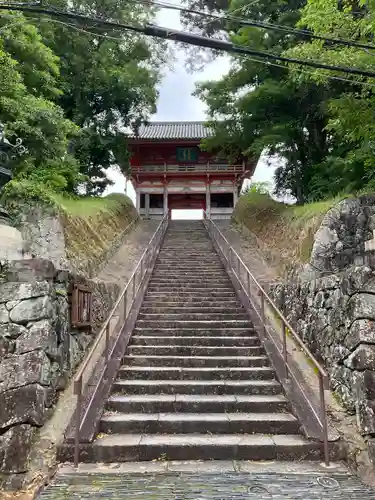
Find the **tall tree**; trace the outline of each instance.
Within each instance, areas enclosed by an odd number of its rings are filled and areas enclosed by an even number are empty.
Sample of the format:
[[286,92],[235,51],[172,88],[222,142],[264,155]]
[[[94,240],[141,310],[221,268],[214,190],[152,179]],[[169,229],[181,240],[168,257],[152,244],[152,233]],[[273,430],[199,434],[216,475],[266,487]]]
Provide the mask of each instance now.
[[[60,83],[62,91],[57,102],[64,110],[67,117],[82,128],[82,132],[75,140],[73,145],[76,156],[79,160],[82,172],[90,178],[86,186],[87,193],[100,194],[109,182],[105,174],[105,169],[118,164],[122,170],[126,171],[128,167],[128,153],[123,132],[129,127],[136,127],[156,110],[157,86],[166,56],[164,44],[152,42],[136,34],[98,29],[93,33],[82,32],[60,24],[42,24],[41,28],[44,39],[47,44],[60,59]],[[75,0],[72,6],[75,10],[85,14],[100,17],[114,21],[140,23],[150,20],[154,13],[152,9],[135,3],[130,3],[124,0]],[[59,1],[59,7],[69,7],[65,1]]]
[[[218,148],[225,152],[236,149],[246,154],[259,153],[264,151],[282,158],[275,176],[276,190],[280,195],[288,191],[301,203],[334,194],[346,189],[357,189],[363,186],[363,151],[355,157],[350,155],[350,142],[338,130],[343,128],[343,116],[337,124],[336,119],[344,107],[349,121],[351,112],[342,99],[348,92],[352,100],[361,88],[356,80],[346,82],[329,78],[320,71],[314,72],[300,67],[271,64],[249,57],[232,57],[232,70],[220,82],[205,82],[198,87],[197,94],[207,103],[211,122],[216,131],[216,136],[206,141],[205,148]],[[343,28],[342,36],[355,33],[354,25],[362,24],[367,14],[349,11],[343,0],[341,10],[337,7],[336,0],[294,0],[288,3],[281,0],[246,2],[242,0],[232,0],[222,13],[232,13],[244,19],[260,21],[292,28],[296,27],[314,29],[314,23],[320,26],[319,34],[332,32],[335,23]],[[335,45],[320,42],[306,43],[306,36],[293,32],[261,29],[241,25],[232,20],[224,22],[218,29],[225,28],[227,37],[237,44],[278,54],[284,54],[302,58],[318,59],[336,64],[350,64],[352,55],[356,51],[349,48],[339,52],[343,59],[338,60]],[[205,8],[217,12],[221,5],[215,2],[199,0],[188,0],[193,7]],[[370,55],[362,52],[360,66],[366,67]],[[199,28],[204,29],[196,16],[190,16],[186,22],[197,23]],[[333,10],[337,13],[337,19],[332,14]]]
[[[65,118],[63,110],[49,99],[58,97],[60,92],[57,86],[58,72],[57,59],[49,48],[44,45],[41,37],[36,28],[21,14],[5,13],[0,18],[0,119],[6,126],[7,135],[11,139],[17,136],[22,139],[27,149],[27,153],[17,162],[13,166],[15,173],[21,176],[28,176],[37,175],[37,170],[46,171],[46,165],[53,161],[56,166],[62,162],[65,156],[69,179],[78,175],[78,165],[71,159],[66,156],[67,145],[70,138],[79,130],[73,123]],[[64,181],[60,178],[60,186],[64,185]]]
[[[342,92],[332,97],[327,104],[329,119],[326,128],[330,136],[334,138],[337,146],[336,155],[329,154],[326,164],[317,166],[313,179],[314,188],[318,188],[322,195],[335,194],[341,191],[355,191],[362,188],[375,189],[375,167],[373,162],[375,150],[375,118],[373,112],[375,101],[375,79],[360,78],[349,74],[344,76],[354,83],[347,82],[343,85]],[[307,27],[315,34],[345,39],[373,43],[373,36],[375,25],[375,1],[342,0],[338,3],[333,0],[309,0],[301,12],[302,16],[300,23]],[[366,50],[318,41],[302,43],[288,51],[289,55],[330,63],[371,70],[374,64],[375,50]],[[310,81],[323,82],[327,85],[328,77],[327,72],[313,71],[307,76]],[[335,75],[340,78],[342,74]]]

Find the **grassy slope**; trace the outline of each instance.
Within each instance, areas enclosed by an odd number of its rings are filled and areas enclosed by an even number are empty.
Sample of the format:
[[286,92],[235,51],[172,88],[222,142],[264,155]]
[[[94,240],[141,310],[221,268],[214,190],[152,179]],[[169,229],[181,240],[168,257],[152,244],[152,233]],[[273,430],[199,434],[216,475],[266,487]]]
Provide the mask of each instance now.
[[257,237],[258,246],[263,252],[270,265],[276,269],[280,275],[284,275],[288,270],[297,265],[308,262],[312,248],[314,235],[318,228],[325,214],[338,200],[331,200],[299,206],[287,205],[275,201],[267,195],[251,192],[240,197],[234,213],[235,221],[249,230]]
[[130,199],[124,195],[114,194],[106,197],[72,199],[54,195],[54,200],[64,227],[67,256],[77,270],[87,268],[89,274],[95,273],[95,268],[111,247],[114,242],[137,217],[135,208]]

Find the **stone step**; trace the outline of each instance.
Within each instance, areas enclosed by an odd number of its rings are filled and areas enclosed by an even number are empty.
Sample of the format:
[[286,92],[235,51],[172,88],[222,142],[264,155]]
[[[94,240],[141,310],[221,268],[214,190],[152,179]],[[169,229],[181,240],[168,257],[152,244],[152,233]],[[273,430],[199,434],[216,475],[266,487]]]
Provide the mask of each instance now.
[[157,266],[164,266],[170,269],[175,266],[185,269],[186,268],[192,269],[195,264],[197,269],[208,269],[212,268],[215,269],[219,267],[224,270],[223,265],[217,256],[217,254],[213,254],[206,258],[198,258],[195,256],[190,259],[180,257],[174,258],[165,256],[165,257],[159,254],[155,264]]
[[185,304],[185,306],[175,305],[176,306],[161,305],[157,306],[153,305],[143,304],[141,308],[139,317],[141,318],[141,315],[147,315],[147,317],[157,315],[170,315],[173,319],[176,315],[183,315],[185,318],[188,314],[190,319],[195,319],[196,314],[205,314],[206,318],[208,316],[221,315],[218,317],[223,317],[223,310],[225,310],[225,316],[231,317],[234,315],[242,317],[246,310],[241,306],[237,304],[232,306],[228,306],[210,307],[196,304],[194,305]]
[[168,434],[191,434],[195,433],[226,434],[252,434],[256,433],[271,434],[297,434],[299,430],[299,423],[291,413],[236,413],[210,413],[206,414],[192,413],[122,413],[102,416],[100,423],[100,431],[109,434],[131,433]]
[[231,337],[220,336],[216,337],[210,336],[157,336],[133,335],[131,340],[133,345],[140,346],[159,345],[166,346],[170,345],[193,346],[227,346],[234,347],[257,346],[261,346],[258,336],[240,337],[233,336]]
[[243,328],[247,329],[252,326],[249,320],[224,320],[220,321],[214,320],[197,321],[181,320],[147,320],[141,319],[136,321],[136,328],[142,328],[165,329],[181,329],[183,330],[187,328],[210,329],[208,330],[219,328]]
[[194,239],[196,239],[200,241],[207,241],[212,242],[207,232],[203,229],[204,230],[195,230],[183,232],[181,231],[174,232],[176,231],[168,231],[166,234],[165,239],[170,240],[174,240],[178,241],[185,240],[190,241]]
[[189,242],[181,242],[181,245],[179,245],[164,247],[163,248],[160,253],[162,257],[169,257],[182,259],[187,258],[195,258],[200,259],[203,257],[212,257],[212,259],[217,259],[218,257],[212,245],[202,244],[197,244],[190,246]]
[[164,320],[174,321],[178,320],[185,321],[211,321],[209,320],[215,321],[224,320],[222,321],[242,320],[249,321],[248,317],[246,312],[242,312],[236,311],[225,313],[196,312],[194,313],[183,312],[177,313],[148,313],[140,312],[138,316],[139,320],[158,321],[166,321]]
[[262,366],[269,366],[269,362],[266,356],[211,356],[177,356],[135,355],[126,355],[124,358],[124,365],[135,366],[169,366],[192,367],[239,367]]
[[198,297],[183,298],[179,299],[178,297],[173,298],[173,297],[168,298],[168,300],[155,300],[155,298],[149,299],[151,298],[146,297],[142,304],[142,308],[157,307],[178,308],[182,309],[201,306],[202,307],[214,307],[222,309],[224,306],[231,308],[238,307],[242,308],[243,306],[239,300],[230,300],[226,297],[221,298],[217,296],[216,300],[209,299],[209,300]]
[[220,277],[227,276],[227,273],[225,269],[218,267],[220,266],[208,268],[204,266],[199,266],[192,264],[189,266],[181,267],[177,267],[169,265],[167,270],[167,265],[158,264],[154,269],[154,275],[162,274],[163,272],[164,276],[175,275],[180,275],[181,277],[190,276],[210,275]]
[[213,283],[200,282],[199,284],[187,283],[182,283],[170,282],[172,283],[154,281],[150,282],[148,290],[150,292],[164,292],[164,291],[177,293],[184,292],[205,294],[205,295],[209,296],[211,292],[215,292],[220,291],[232,293],[234,292],[233,287],[229,286],[229,283],[211,284]]
[[202,276],[206,278],[213,279],[221,279],[229,277],[224,269],[213,269],[201,268],[198,273],[197,268],[193,268],[193,263],[190,268],[186,268],[182,270],[178,270],[173,267],[171,267],[169,271],[162,269],[155,268],[153,272],[153,276],[158,276],[163,279],[164,278],[175,277],[180,279],[184,278],[189,279],[196,279]]
[[198,276],[194,278],[188,279],[183,278],[177,279],[169,278],[171,277],[160,278],[152,276],[150,280],[150,286],[160,286],[162,285],[176,287],[187,287],[185,286],[201,288],[204,287],[222,288],[229,287],[231,283],[228,277],[217,279],[218,278],[200,277]]
[[[175,259],[173,269],[176,270],[187,270],[196,269],[203,270],[224,271],[225,269],[223,265],[219,259],[212,259],[207,262],[202,262],[195,260],[188,261],[185,259]],[[166,271],[171,271],[170,261],[166,262],[161,261],[161,257],[158,257],[155,264],[155,269],[162,269]]]
[[212,346],[180,345],[130,345],[127,350],[130,355],[149,356],[214,356],[236,356],[248,357],[264,355],[264,348],[261,346],[243,346]]
[[161,268],[161,264],[155,266],[154,271],[154,275],[159,274],[165,276],[174,275],[178,275],[196,277],[202,274],[210,276],[226,276],[226,270],[219,267],[213,268],[207,268],[206,266],[202,266],[199,270],[199,274],[197,271],[197,266],[192,264],[188,267],[181,268],[173,267],[174,268],[169,267],[169,269]]
[[201,244],[207,247],[212,247],[213,242],[209,237],[207,233],[202,233],[190,232],[183,235],[182,233],[168,234],[165,236],[162,249],[163,249],[167,246],[174,246],[179,247],[183,243],[188,251],[191,248],[196,244]]
[[156,394],[205,395],[272,395],[277,395],[282,393],[281,384],[275,380],[216,380],[197,380],[193,381],[185,380],[126,380],[116,379],[112,388],[113,394],[138,394],[142,395],[149,394]]
[[190,249],[193,245],[200,244],[207,246],[207,247],[212,246],[212,242],[208,237],[207,239],[207,234],[203,236],[192,233],[192,234],[187,237],[182,238],[178,235],[171,236],[167,236],[164,240],[164,246],[175,246],[179,247],[183,244],[188,244]]
[[136,327],[133,332],[134,336],[143,336],[147,337],[151,336],[172,337],[193,337],[197,336],[201,338],[204,337],[224,338],[228,337],[228,338],[254,335],[255,330],[251,327],[247,328],[212,328],[208,329],[200,328],[186,328],[182,329],[166,328],[162,329],[154,328],[148,328]]
[[[238,298],[231,281],[202,222],[187,223],[178,221],[170,223],[136,322],[132,337],[108,399],[99,429],[102,435],[91,444],[83,444],[81,460],[108,462],[143,460],[155,461],[161,457],[172,460],[213,460],[223,458],[227,460],[265,460],[313,458],[321,459],[322,444],[312,443],[298,436],[300,425],[290,411],[291,407],[285,396],[247,313]],[[65,446],[66,453],[71,453],[72,447]]]
[[197,263],[183,266],[185,267],[174,265],[173,267],[169,264],[160,264],[160,263],[155,266],[154,271],[156,273],[163,273],[167,275],[172,272],[173,268],[173,274],[183,274],[181,275],[189,274],[189,275],[193,274],[197,275],[204,274],[212,274],[226,276],[226,270],[218,265],[212,266],[210,267],[197,265]]
[[133,380],[212,380],[271,380],[275,379],[275,374],[272,368],[268,367],[261,367],[239,368],[235,367],[231,368],[204,367],[194,368],[168,367],[164,366],[143,367],[141,366],[121,366],[118,372],[118,379]]
[[170,263],[189,263],[198,262],[202,264],[214,262],[221,262],[217,254],[214,250],[206,251],[198,250],[194,252],[186,252],[182,246],[179,250],[172,253],[171,251],[160,252],[159,256],[160,260],[163,259]]
[[200,270],[198,273],[197,270],[192,269],[189,271],[178,271],[174,269],[170,272],[162,270],[155,269],[152,275],[152,279],[159,279],[163,280],[165,279],[183,281],[181,280],[185,280],[190,282],[194,282],[201,278],[208,281],[218,280],[219,282],[224,279],[228,280],[228,277],[225,271],[222,270],[218,271],[214,271]]
[[[96,462],[110,463],[115,462],[140,461],[150,461],[157,460],[163,457],[168,460],[290,460],[322,460],[322,444],[309,441],[298,435],[293,435],[225,434],[221,435],[199,434],[177,434],[171,435],[161,434],[115,434],[101,437],[92,444],[82,445],[80,461],[89,463]],[[59,450],[59,461],[73,461],[74,446],[67,445]]]
[[282,411],[285,412],[290,410],[290,404],[283,394],[269,395],[201,395],[197,394],[189,395],[159,394],[153,395],[147,394],[145,395],[133,395],[127,396],[121,395],[117,396],[113,395],[109,397],[106,407],[107,410],[127,413],[134,412],[150,413],[157,412],[168,413],[179,412],[210,413],[244,411],[254,413],[278,412]]
[[157,298],[163,300],[169,298],[175,298],[179,300],[183,300],[193,298],[199,301],[201,300],[224,299],[233,299],[237,298],[237,296],[233,289],[212,289],[204,288],[206,289],[197,290],[196,288],[183,290],[184,289],[176,289],[172,290],[167,288],[159,289],[154,287],[154,288],[149,287],[145,295],[145,299],[150,299]]
[[193,276],[189,276],[179,275],[164,273],[163,275],[159,274],[153,274],[150,280],[150,283],[169,283],[171,284],[176,283],[176,285],[195,285],[199,287],[202,282],[206,284],[210,284],[215,288],[217,284],[226,283],[228,287],[231,283],[228,276],[224,273],[220,273],[220,275],[210,275],[203,273],[197,273]]
[[195,237],[199,239],[199,240],[212,242],[207,231],[206,232],[204,227],[203,230],[199,229],[197,230],[193,230],[184,232],[180,231],[174,232],[173,230],[171,231],[168,230],[165,236],[165,239],[177,239],[175,240],[179,241],[182,239],[187,239],[185,240],[189,241],[191,236],[191,238]]
[[175,238],[175,241],[169,241],[165,240],[162,249],[163,252],[170,250],[181,250],[181,248],[184,248],[187,254],[197,248],[204,248],[210,250],[214,247],[211,240],[206,238],[198,240],[193,240],[189,238],[185,238],[184,240]]

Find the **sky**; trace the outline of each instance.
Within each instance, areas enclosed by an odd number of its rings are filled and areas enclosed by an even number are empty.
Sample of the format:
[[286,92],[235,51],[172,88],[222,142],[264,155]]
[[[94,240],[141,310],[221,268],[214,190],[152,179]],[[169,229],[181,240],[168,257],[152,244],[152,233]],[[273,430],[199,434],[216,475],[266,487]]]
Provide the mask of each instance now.
[[[175,41],[175,62],[172,70],[167,71],[160,85],[156,114],[151,117],[151,121],[203,121],[207,118],[205,104],[192,94],[195,90],[195,84],[201,81],[219,79],[229,71],[230,63],[229,58],[225,55],[206,65],[202,71],[193,73],[187,71],[185,65],[187,56],[183,50],[178,48],[179,44]],[[155,24],[172,29],[182,29],[178,11],[163,9],[157,15]],[[261,156],[251,181],[272,183],[273,172],[275,168],[267,165],[265,159]],[[106,194],[113,192],[125,193],[125,180],[122,174],[114,169],[108,169],[108,176],[115,184],[107,189]],[[127,193],[135,203],[135,192],[129,181],[127,187]],[[179,0],[170,0],[170,2],[179,5]]]

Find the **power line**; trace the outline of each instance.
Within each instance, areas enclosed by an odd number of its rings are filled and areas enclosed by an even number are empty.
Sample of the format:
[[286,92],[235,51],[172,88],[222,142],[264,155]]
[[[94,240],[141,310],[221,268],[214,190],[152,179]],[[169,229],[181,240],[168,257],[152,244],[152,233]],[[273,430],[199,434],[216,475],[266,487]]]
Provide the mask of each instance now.
[[[246,8],[251,5],[252,5],[258,1],[259,0],[253,0],[247,4],[244,5],[231,11],[231,15],[236,12],[241,12]],[[212,19],[208,21],[204,24],[207,26],[209,24],[214,22],[216,20],[211,18]],[[166,2],[162,2],[166,5],[173,5]],[[130,0],[132,1],[134,0]]]
[[[74,24],[68,23],[61,21],[53,19],[46,19],[33,17],[29,17],[22,21],[23,22],[27,22],[27,19],[30,19],[41,22],[51,22],[59,24],[91,36],[98,37],[119,42],[123,42],[123,39],[119,37],[115,37],[96,32],[89,31],[85,29],[79,27]],[[286,70],[290,69],[287,66],[251,57],[250,56],[240,55],[239,57],[245,61],[250,61],[269,66],[277,67],[277,68]],[[329,75],[325,75],[327,79],[345,82],[349,83],[353,85],[360,85],[372,87],[375,87],[375,83],[364,82],[360,81],[354,81],[347,78]],[[314,74],[310,71],[306,71],[301,69],[295,68],[294,71],[311,76]],[[8,27],[10,28],[17,24],[22,23],[21,22],[11,24],[4,27],[0,32],[4,29]]]
[[[89,35],[119,42],[124,40],[120,37],[115,37],[96,32],[89,31],[85,29],[79,27],[74,24],[68,23],[54,19],[46,19],[33,17],[29,17],[21,21],[7,25],[0,29],[0,33],[6,29],[25,22],[29,19],[36,21],[43,22],[51,22],[62,25],[75,30]],[[250,56],[240,55],[240,58],[246,61],[250,61],[265,65],[276,67],[280,69],[288,70],[289,68],[287,66],[251,57]],[[375,83],[364,82],[360,81],[354,81],[347,78],[329,75],[325,75],[327,79],[345,82],[349,83],[353,85],[360,85],[372,87],[375,87]],[[310,76],[314,74],[310,71],[307,71],[297,68],[293,70]]]
[[[224,20],[237,22],[239,25],[261,28],[268,30],[280,31],[296,35],[300,35],[319,40],[351,47],[375,50],[375,45],[348,40],[327,36],[317,35],[307,30],[303,30],[286,26],[263,22],[261,21],[249,20],[228,14],[223,16],[216,14],[204,12],[195,9],[187,8],[156,0],[130,0],[136,3],[140,3],[148,5],[154,5],[159,7],[198,15],[204,17],[209,17],[215,20]],[[246,4],[243,8],[247,6]]]
[[245,47],[237,46],[230,42],[210,38],[175,30],[165,28],[150,24],[143,26],[128,25],[123,23],[115,22],[71,12],[69,12],[22,4],[8,4],[0,3],[0,10],[7,10],[31,12],[81,21],[98,24],[104,27],[115,29],[125,29],[146,35],[164,39],[169,39],[186,43],[192,45],[239,54],[259,57],[266,60],[282,62],[332,71],[337,71],[371,78],[375,78],[375,72],[354,68],[324,64],[313,61],[297,59],[274,54],[269,52],[256,50]]
[[[346,82],[352,85],[361,85],[371,87],[375,87],[375,83],[372,83],[352,80],[347,78],[329,75],[325,75],[325,77],[331,80]],[[248,56],[238,56],[245,61],[250,61],[265,65],[276,67],[280,69],[285,69],[285,70],[289,69],[287,66],[275,63],[270,62]],[[303,70],[303,69],[296,68],[292,70],[299,73],[308,75],[312,75],[314,74],[310,71]]]

